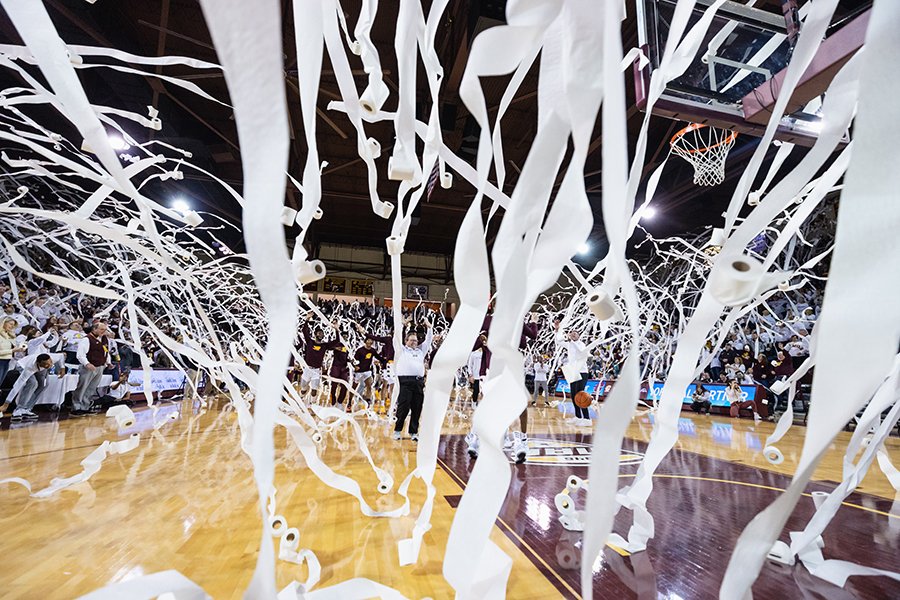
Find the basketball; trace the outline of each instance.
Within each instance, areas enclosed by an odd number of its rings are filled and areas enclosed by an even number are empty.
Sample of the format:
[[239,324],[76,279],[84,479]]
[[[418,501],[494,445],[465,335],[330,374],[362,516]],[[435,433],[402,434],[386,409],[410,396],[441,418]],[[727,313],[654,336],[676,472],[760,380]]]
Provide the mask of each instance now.
[[580,391],[575,395],[574,400],[575,405],[581,408],[587,408],[592,404],[592,399],[590,395],[584,391]]

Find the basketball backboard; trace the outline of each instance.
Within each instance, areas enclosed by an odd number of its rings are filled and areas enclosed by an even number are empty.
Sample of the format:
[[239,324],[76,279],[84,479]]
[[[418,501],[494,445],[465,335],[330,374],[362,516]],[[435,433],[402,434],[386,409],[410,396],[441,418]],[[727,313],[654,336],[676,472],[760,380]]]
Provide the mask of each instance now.
[[[791,56],[793,43],[808,8],[803,0],[759,0],[745,4],[728,0],[719,8],[694,60],[682,76],[669,83],[663,95],[653,108],[653,114],[678,120],[711,125],[756,136],[761,135],[767,124]],[[871,1],[842,2],[843,8],[790,100],[787,114],[781,119],[776,138],[807,146],[813,144],[821,127],[821,99],[835,73],[863,44]],[[638,42],[650,62],[642,69],[636,62],[634,69],[636,103],[641,109],[645,108],[651,73],[660,65],[677,0],[635,0]],[[695,24],[714,0],[697,0],[688,26]]]

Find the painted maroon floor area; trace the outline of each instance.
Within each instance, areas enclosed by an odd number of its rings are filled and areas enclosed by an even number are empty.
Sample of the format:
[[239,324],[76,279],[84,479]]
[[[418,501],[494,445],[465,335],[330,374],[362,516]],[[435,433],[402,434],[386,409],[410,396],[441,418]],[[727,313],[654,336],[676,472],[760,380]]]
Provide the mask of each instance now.
[[[728,480],[724,482],[656,477],[648,506],[656,521],[656,534],[647,551],[624,558],[607,547],[594,575],[595,598],[686,599],[718,598],[718,589],[739,534],[756,513],[773,501],[779,492],[730,482],[738,482],[783,488],[791,481],[785,476],[685,451],[673,450],[657,471],[661,475],[676,475]],[[559,523],[553,497],[564,489],[569,474],[587,478],[586,466],[550,466],[529,464],[512,466],[512,486],[501,511],[498,526],[558,588],[563,597],[578,597],[566,588],[580,590],[580,534],[564,530]],[[824,534],[824,558],[847,560],[882,569],[897,570],[900,545],[900,520],[844,505]],[[783,567],[766,562],[753,589],[756,598],[900,598],[900,583],[884,577],[853,577],[843,590],[810,575],[802,566]],[[463,436],[450,435],[442,437],[439,454],[442,467],[464,486],[475,463],[467,456]],[[788,532],[801,530],[814,512],[812,499],[803,497],[788,521],[781,540],[788,541]],[[892,506],[888,500],[854,493],[846,501],[887,513]],[[626,536],[631,514],[623,509],[616,518],[615,531]],[[590,443],[591,435],[577,434],[535,437]],[[627,439],[622,452],[642,453],[647,445]],[[806,491],[831,490],[835,486],[816,482]],[[622,465],[621,474],[636,473],[637,463]],[[583,508],[584,494],[576,496],[576,505]],[[459,497],[446,498],[455,507]]]

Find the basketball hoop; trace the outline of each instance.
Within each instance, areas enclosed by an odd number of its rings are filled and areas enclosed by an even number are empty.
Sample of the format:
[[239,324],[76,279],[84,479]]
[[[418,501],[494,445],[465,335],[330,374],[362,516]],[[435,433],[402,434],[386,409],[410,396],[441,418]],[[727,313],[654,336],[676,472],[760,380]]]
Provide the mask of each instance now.
[[724,179],[726,158],[736,139],[738,133],[701,124],[691,124],[674,134],[670,141],[671,150],[676,154],[691,163],[694,168],[694,183],[698,185],[710,186],[720,184]]

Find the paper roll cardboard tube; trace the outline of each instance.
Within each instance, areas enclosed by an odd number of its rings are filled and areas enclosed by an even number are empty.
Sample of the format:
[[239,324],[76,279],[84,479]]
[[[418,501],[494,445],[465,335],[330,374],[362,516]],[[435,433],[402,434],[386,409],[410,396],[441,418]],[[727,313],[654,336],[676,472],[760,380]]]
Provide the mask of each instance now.
[[297,281],[304,285],[318,280],[324,277],[326,273],[325,265],[319,260],[315,260],[313,261],[303,261],[296,265],[295,270]]
[[394,256],[402,254],[404,249],[404,238],[400,236],[389,236],[386,240],[386,244],[387,250],[389,255]]
[[370,114],[376,114],[381,110],[389,95],[389,90],[387,86],[379,80],[372,80],[360,96],[359,101],[361,108],[366,112]]
[[281,537],[285,533],[287,529],[287,525],[286,521],[284,517],[280,515],[275,515],[270,518],[269,524],[272,535],[276,537]]
[[376,159],[381,156],[381,144],[375,139],[370,137],[363,141],[358,142],[358,152],[360,156],[364,156],[368,154],[371,158]]
[[385,219],[390,217],[394,209],[394,204],[390,202],[380,202],[380,204],[376,205],[373,210],[377,215]]
[[771,276],[767,274],[761,263],[757,259],[744,255],[735,257],[729,260],[721,256],[710,275],[709,291],[716,300],[726,306],[736,306],[744,304],[764,290],[770,283]]
[[388,167],[388,176],[390,180],[401,181],[407,181],[412,180],[415,174],[415,166],[413,162],[409,160],[404,154],[399,154],[395,153],[389,160]]
[[601,288],[596,288],[587,298],[587,304],[589,309],[594,316],[600,320],[605,321],[616,315],[616,306],[605,290]]
[[290,550],[295,550],[299,545],[299,530],[296,528],[286,529],[281,539],[281,547]]

